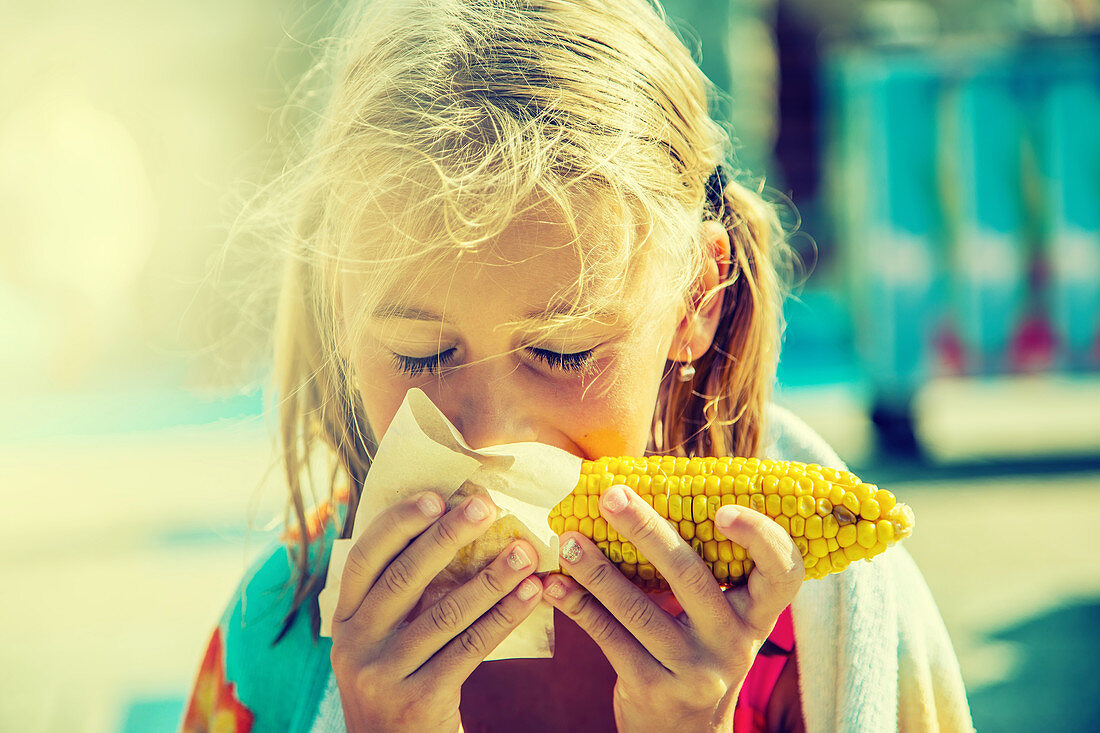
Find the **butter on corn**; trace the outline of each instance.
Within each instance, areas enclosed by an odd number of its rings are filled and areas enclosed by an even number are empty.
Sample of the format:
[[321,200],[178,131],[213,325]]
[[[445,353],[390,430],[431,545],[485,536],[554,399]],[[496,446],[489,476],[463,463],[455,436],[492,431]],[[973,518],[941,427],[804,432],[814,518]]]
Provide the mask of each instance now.
[[652,456],[648,457],[610,457],[583,462],[579,482],[573,492],[552,509],[548,521],[554,532],[577,531],[590,538],[625,575],[644,588],[668,589],[667,582],[638,549],[619,535],[599,513],[598,497],[612,485],[627,485],[652,506],[706,562],[721,585],[731,585],[744,581],[754,564],[744,548],[724,537],[713,524],[717,508],[735,503],[768,515],[791,536],[802,555],[808,578],[818,579],[845,569],[853,561],[872,558],[913,532],[914,512],[887,490],[865,483],[851,473],[813,464],[753,458]]

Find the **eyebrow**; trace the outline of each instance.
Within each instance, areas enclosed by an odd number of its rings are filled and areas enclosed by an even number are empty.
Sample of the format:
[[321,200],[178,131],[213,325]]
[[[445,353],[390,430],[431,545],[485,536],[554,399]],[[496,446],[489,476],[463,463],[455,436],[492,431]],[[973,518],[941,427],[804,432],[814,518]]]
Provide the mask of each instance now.
[[[428,310],[395,304],[384,304],[373,311],[372,317],[376,319],[397,319],[431,321],[450,323],[448,319],[441,314]],[[521,321],[546,321],[569,312],[569,306],[562,304],[545,309],[529,311]],[[618,310],[610,309],[601,309],[592,314],[594,319],[600,322],[607,320],[617,320],[621,314]]]

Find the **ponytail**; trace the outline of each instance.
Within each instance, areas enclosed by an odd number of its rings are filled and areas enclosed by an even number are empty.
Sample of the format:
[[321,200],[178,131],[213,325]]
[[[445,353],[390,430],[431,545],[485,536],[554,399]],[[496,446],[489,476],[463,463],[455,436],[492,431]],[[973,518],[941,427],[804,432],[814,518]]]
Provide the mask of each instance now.
[[[786,265],[788,251],[774,211],[759,195],[734,182],[724,182],[718,174],[720,203],[715,216],[724,224],[729,236],[731,261],[726,280],[715,290],[725,290],[718,324],[711,347],[694,362],[696,373],[688,382],[679,381],[674,362],[667,365],[660,389],[654,417],[652,451],[659,453],[692,456],[755,456],[762,448],[764,410],[772,392],[783,325],[782,311],[783,283],[779,268]],[[714,175],[707,187],[713,187]]]

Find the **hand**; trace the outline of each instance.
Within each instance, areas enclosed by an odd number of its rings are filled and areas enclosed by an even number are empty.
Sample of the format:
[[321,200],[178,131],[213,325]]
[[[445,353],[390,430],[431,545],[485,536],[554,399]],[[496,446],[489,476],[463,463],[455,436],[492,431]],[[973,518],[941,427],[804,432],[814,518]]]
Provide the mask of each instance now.
[[628,487],[619,486],[607,489],[600,499],[600,514],[664,576],[685,612],[674,618],[622,574],[591,541],[574,531],[561,535],[563,563],[573,578],[555,574],[545,578],[545,598],[579,625],[599,645],[618,675],[614,693],[614,714],[619,731],[731,731],[738,693],[757,653],[781,613],[799,591],[805,572],[801,556],[788,534],[764,514],[735,505],[720,507],[714,520],[717,530],[746,549],[756,563],[745,585],[723,592],[705,563],[664,518]]
[[543,586],[531,573],[537,565],[537,551],[526,541],[512,542],[486,569],[421,612],[414,613],[428,584],[450,563],[457,551],[485,532],[497,512],[487,496],[472,496],[444,515],[444,505],[437,493],[425,492],[387,508],[367,528],[349,551],[332,628],[332,665],[341,696],[348,731],[461,731],[459,705],[461,684],[484,659],[538,604]]

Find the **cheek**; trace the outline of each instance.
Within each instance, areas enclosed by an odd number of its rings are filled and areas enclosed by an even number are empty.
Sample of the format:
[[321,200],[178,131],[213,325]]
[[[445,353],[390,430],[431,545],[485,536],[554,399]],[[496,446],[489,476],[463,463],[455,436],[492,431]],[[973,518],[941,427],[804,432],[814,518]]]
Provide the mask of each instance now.
[[557,397],[568,409],[560,414],[563,423],[571,426],[566,429],[587,456],[592,458],[611,455],[643,455],[648,445],[655,403],[663,361],[656,365],[633,359],[615,361],[596,381],[579,384],[559,392]]
[[389,365],[381,361],[372,359],[359,359],[356,363],[356,387],[362,402],[368,423],[374,436],[378,439],[384,434],[403,401],[408,388],[405,380],[400,378]]

